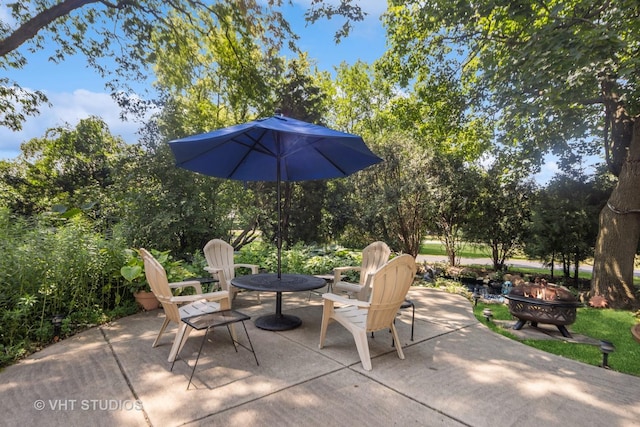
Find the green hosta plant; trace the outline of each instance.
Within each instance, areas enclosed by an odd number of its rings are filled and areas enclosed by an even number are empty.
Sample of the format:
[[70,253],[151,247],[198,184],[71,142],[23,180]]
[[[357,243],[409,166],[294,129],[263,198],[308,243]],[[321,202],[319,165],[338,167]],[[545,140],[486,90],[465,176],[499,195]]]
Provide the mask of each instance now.
[[[144,263],[138,249],[125,249],[125,264],[121,267],[120,272],[126,282],[126,287],[130,292],[135,293],[142,291],[151,291],[150,286],[146,278],[144,271]],[[169,282],[174,282],[183,280],[188,277],[193,276],[182,264],[181,260],[174,260],[168,251],[161,251],[150,249],[151,253],[165,269]]]

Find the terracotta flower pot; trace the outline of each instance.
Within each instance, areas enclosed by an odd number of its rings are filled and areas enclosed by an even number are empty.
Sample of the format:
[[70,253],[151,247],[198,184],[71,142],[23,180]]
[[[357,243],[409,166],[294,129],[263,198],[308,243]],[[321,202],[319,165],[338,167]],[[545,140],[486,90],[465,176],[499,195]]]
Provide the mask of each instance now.
[[136,301],[142,306],[145,311],[148,311],[156,309],[159,307],[159,302],[155,295],[152,292],[144,291],[137,292],[133,294]]

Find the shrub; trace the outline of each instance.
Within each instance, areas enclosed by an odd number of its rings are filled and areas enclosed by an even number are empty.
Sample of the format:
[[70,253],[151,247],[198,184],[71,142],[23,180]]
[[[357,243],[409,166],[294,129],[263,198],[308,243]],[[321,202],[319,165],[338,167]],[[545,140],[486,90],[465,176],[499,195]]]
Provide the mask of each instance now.
[[[91,221],[81,214],[67,218],[53,214],[47,214],[27,220],[10,214],[6,209],[0,209],[0,247],[3,255],[0,260],[0,363],[4,365],[52,341],[55,332],[59,332],[59,337],[70,334],[81,328],[99,323],[113,316],[112,312],[116,309],[122,314],[121,306],[129,307],[124,296],[123,281],[118,272],[123,262],[123,242],[115,236],[107,238],[94,230]],[[55,315],[63,315],[64,321],[60,331],[54,331],[52,320]]]

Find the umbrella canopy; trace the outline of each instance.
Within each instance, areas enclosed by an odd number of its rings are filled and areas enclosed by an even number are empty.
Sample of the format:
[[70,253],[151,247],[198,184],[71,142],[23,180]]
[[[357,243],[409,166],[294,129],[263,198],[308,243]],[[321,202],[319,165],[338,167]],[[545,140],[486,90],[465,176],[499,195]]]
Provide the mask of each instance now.
[[172,141],[169,144],[175,156],[177,166],[207,175],[243,181],[300,181],[344,177],[381,161],[381,159],[370,151],[360,136],[341,132],[317,125],[282,116],[274,116]]
[[211,176],[244,181],[277,181],[277,198],[278,226],[277,241],[278,277],[281,277],[281,205],[280,182],[326,179],[344,177],[383,160],[371,152],[360,136],[345,133],[291,118],[278,115],[168,142],[176,160],[177,166],[196,172]]

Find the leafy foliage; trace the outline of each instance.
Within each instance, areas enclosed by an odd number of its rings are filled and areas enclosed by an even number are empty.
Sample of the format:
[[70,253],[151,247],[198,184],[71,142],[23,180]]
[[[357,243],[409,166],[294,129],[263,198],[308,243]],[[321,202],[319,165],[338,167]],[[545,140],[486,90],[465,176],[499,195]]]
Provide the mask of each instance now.
[[[7,5],[11,21],[0,21],[0,68],[20,68],[28,61],[22,46],[29,52],[44,49],[44,39],[55,46],[50,55],[50,60],[58,62],[74,54],[84,54],[89,65],[109,81],[105,84],[124,108],[138,113],[153,105],[128,95],[133,92],[132,87],[136,82],[145,81],[149,72],[149,64],[154,62],[154,48],[159,40],[157,35],[166,35],[165,42],[175,42],[168,51],[185,51],[188,46],[180,40],[167,40],[177,34],[181,34],[188,23],[195,23],[189,29],[198,33],[190,40],[205,40],[223,35],[234,42],[234,46],[220,45],[221,49],[229,49],[227,55],[234,56],[233,48],[257,39],[264,48],[265,64],[276,59],[277,53],[285,43],[289,49],[296,52],[295,39],[288,23],[278,9],[282,4],[282,0],[270,0],[266,3],[253,0],[238,2],[234,0],[207,2],[196,0],[156,0],[103,2],[94,0],[70,1],[37,0],[33,1],[17,1]],[[47,101],[43,92],[31,92],[21,87],[18,82],[1,79],[2,97],[0,103],[0,124],[19,131],[25,115],[36,113],[39,103]],[[245,69],[249,70],[263,61],[251,61],[245,56],[237,56],[245,61]],[[245,79],[246,87],[260,82],[253,79]],[[117,66],[113,68],[111,58],[115,58]],[[231,74],[239,69],[231,68]],[[197,43],[190,47],[199,47]]]
[[385,72],[402,84],[427,82],[435,75],[460,80],[468,107],[485,110],[495,140],[505,147],[515,146],[534,163],[539,163],[544,153],[551,151],[559,155],[565,164],[575,160],[575,153],[594,154],[603,153],[610,171],[619,178],[610,200],[616,211],[603,210],[594,259],[593,291],[604,295],[619,308],[639,305],[632,286],[633,260],[640,236],[638,217],[624,214],[638,209],[638,175],[635,170],[640,144],[640,134],[637,130],[637,116],[640,111],[640,88],[637,83],[640,72],[640,58],[637,54],[639,39],[639,8],[635,1],[610,2],[602,0],[537,2],[533,1],[506,2],[500,1],[461,2],[404,0],[393,3],[384,16],[391,46],[383,61]]
[[360,204],[361,216],[353,219],[354,223],[359,225],[361,230],[367,230],[366,236],[379,236],[393,248],[414,255],[418,254],[421,241],[427,230],[430,211],[434,204],[431,198],[433,189],[431,185],[434,181],[433,152],[419,146],[414,140],[401,133],[381,135],[376,147],[379,154],[385,161],[358,174],[356,183],[357,195],[356,202]]
[[594,185],[594,181],[584,181],[564,176],[556,176],[543,192],[539,192],[532,210],[532,222],[525,250],[528,255],[540,259],[544,259],[550,266],[557,262],[562,264],[565,278],[569,278],[571,264],[575,269],[577,279],[577,271],[580,263],[592,255],[598,229],[597,214],[606,202],[606,192]]
[[11,207],[14,212],[18,212],[27,216],[48,211],[55,205],[59,205],[62,210],[81,207],[106,220],[114,214],[111,188],[116,169],[128,149],[121,139],[112,136],[106,124],[99,118],[91,117],[80,121],[75,128],[63,127],[49,129],[44,137],[31,139],[21,145],[22,154],[13,163],[5,163],[2,176],[6,191],[2,198],[3,205]]
[[53,337],[52,317],[61,313],[65,318],[62,331],[62,336],[89,325],[101,323],[114,316],[135,311],[135,306],[128,304],[119,275],[119,269],[123,262],[123,241],[115,236],[108,240],[94,229],[91,221],[82,213],[67,219],[56,214],[45,214],[26,220],[11,214],[5,208],[0,210],[0,245],[4,254],[0,263],[0,314],[0,364],[9,361],[32,349],[32,345],[50,342]]
[[[297,244],[291,248],[282,250],[281,258],[282,272],[314,275],[319,274],[330,274],[334,268],[340,266],[356,266],[362,263],[361,252],[334,245],[322,247]],[[236,258],[236,262],[260,265],[261,269],[267,272],[277,272],[277,249],[275,245],[263,242],[257,241],[242,248]],[[347,276],[357,281],[357,272],[354,277]]]
[[533,194],[533,183],[529,181],[521,181],[516,174],[512,174],[512,168],[503,169],[498,162],[485,173],[475,175],[478,192],[475,198],[470,202],[470,214],[465,225],[465,235],[469,240],[487,244],[491,249],[491,256],[495,270],[503,270],[505,266],[505,261],[514,254],[517,249],[522,247],[525,240],[531,213],[531,206]]

